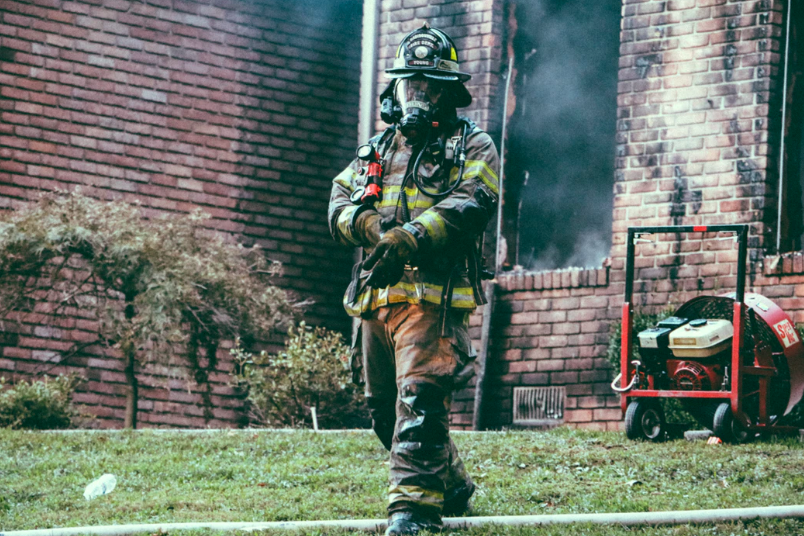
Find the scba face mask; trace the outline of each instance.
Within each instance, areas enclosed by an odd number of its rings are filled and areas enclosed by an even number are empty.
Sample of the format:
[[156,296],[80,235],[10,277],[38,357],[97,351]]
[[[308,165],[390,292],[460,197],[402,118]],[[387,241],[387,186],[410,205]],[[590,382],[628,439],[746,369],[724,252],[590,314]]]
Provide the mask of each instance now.
[[433,123],[439,119],[439,103],[443,103],[445,92],[443,83],[437,80],[415,77],[417,78],[404,78],[398,81],[396,87],[396,99],[402,111],[402,117],[399,121],[399,129],[409,142],[414,144],[426,140]]

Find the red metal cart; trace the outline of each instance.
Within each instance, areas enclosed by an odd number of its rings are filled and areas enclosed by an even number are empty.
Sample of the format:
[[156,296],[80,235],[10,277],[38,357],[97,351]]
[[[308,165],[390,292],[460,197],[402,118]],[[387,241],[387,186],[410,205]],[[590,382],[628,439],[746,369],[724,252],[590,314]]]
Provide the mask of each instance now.
[[[794,408],[804,393],[804,346],[789,316],[771,300],[760,295],[745,292],[748,225],[713,225],[704,226],[633,227],[628,230],[626,262],[625,299],[622,310],[621,374],[611,386],[620,393],[627,435],[633,439],[661,440],[666,436],[666,422],[658,398],[680,398],[685,408],[724,441],[740,442],[765,432],[788,432],[796,429],[781,424],[780,419]],[[723,233],[735,233],[738,243],[738,263],[736,292],[720,296],[700,296],[682,305],[674,315],[679,318],[729,319],[733,327],[733,335],[730,345],[730,360],[726,353],[717,366],[693,360],[683,361],[683,374],[677,372],[680,361],[669,359],[651,369],[641,359],[633,359],[633,302],[635,241],[644,235],[660,233]]]

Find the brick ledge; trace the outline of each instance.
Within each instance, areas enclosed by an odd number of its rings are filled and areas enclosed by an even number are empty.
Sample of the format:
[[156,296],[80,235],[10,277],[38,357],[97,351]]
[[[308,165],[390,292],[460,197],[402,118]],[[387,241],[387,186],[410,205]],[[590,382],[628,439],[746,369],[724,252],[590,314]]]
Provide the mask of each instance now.
[[789,252],[780,255],[768,256],[763,259],[763,274],[766,276],[772,276],[795,275],[804,274],[804,252]]
[[521,291],[592,287],[604,287],[609,285],[609,267],[586,269],[572,268],[548,271],[533,272],[521,270],[503,273],[497,279],[501,288],[508,291]]

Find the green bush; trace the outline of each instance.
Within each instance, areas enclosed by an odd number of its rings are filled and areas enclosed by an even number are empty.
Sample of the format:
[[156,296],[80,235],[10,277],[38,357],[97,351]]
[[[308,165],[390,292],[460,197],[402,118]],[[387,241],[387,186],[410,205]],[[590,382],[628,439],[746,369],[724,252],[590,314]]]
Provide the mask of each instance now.
[[352,383],[349,362],[350,351],[341,334],[320,327],[312,328],[301,322],[298,326],[290,328],[284,351],[276,355],[270,355],[265,352],[255,355],[243,350],[238,340],[232,353],[236,366],[233,376],[237,384],[248,390],[249,418],[252,424],[270,426],[311,427],[313,422],[311,408],[315,407],[319,428],[342,428],[363,427],[368,424],[363,396],[360,389]]
[[9,427],[15,429],[65,429],[73,426],[73,421],[78,415],[71,404],[72,396],[76,387],[81,380],[74,376],[61,376],[42,380],[20,381],[7,388],[5,377],[0,377],[0,427]]
[[[632,359],[639,359],[637,333],[649,328],[655,327],[658,322],[673,315],[674,310],[671,306],[656,313],[646,313],[636,312],[632,317],[633,329]],[[611,324],[607,357],[613,368],[613,376],[620,373],[621,367],[620,360],[621,356],[622,322],[618,321]],[[685,424],[695,422],[695,418],[683,409],[680,399],[660,398],[660,403],[664,411],[667,422],[674,424]]]

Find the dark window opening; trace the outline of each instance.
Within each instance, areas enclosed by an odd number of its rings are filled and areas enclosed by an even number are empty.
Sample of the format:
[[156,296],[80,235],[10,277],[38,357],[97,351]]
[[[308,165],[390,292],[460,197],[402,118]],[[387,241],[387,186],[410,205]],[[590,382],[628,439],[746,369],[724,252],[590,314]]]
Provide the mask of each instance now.
[[599,266],[611,249],[620,16],[622,0],[521,0],[510,4],[515,22],[512,26],[515,76],[515,109],[508,127],[504,221],[508,266],[518,265],[531,270]]
[[788,71],[786,102],[786,113],[784,129],[783,178],[779,248],[779,252],[800,251],[804,243],[804,167],[804,13],[801,6],[792,6],[793,11],[791,19],[787,59]]

